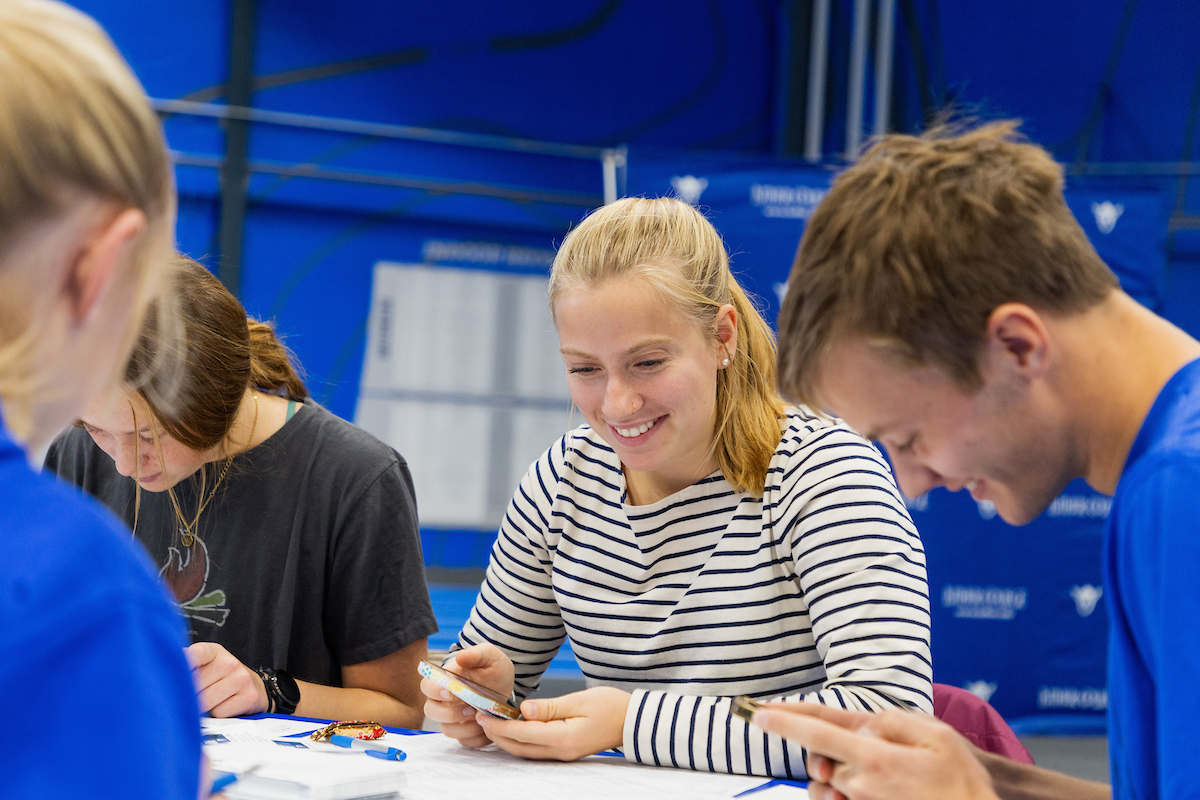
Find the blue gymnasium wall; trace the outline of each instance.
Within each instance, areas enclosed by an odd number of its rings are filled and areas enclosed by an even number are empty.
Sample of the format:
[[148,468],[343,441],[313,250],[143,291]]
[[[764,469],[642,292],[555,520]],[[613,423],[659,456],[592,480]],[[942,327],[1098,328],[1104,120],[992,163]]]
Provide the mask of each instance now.
[[[657,194],[707,181],[698,198],[730,245],[733,262],[772,320],[804,218],[841,161],[852,0],[833,1],[825,136],[827,167],[798,163],[810,3],[797,0],[662,0],[645,4],[617,0],[413,3],[260,0],[257,10],[254,106],[266,109],[590,145],[629,145],[628,191]],[[549,249],[601,194],[600,169],[596,162],[255,126],[250,139],[251,159],[484,184],[535,193],[521,200],[256,175],[251,179],[239,294],[252,314],[275,320],[304,365],[315,396],[343,417],[353,414],[363,354],[372,265],[380,259],[539,273],[541,264],[443,260],[437,242],[479,242]],[[1200,102],[1200,6],[1187,0],[1140,3],[1123,0],[955,0],[898,0],[892,128],[917,131],[934,110],[951,102],[984,118],[1020,116],[1028,133],[1065,163],[1196,160],[1195,111]],[[1024,529],[1012,529],[966,496],[937,491],[912,502],[928,548],[937,680],[973,687],[1010,718],[1063,730],[1102,724],[1104,601],[1087,610],[1099,580],[1099,538],[1107,503],[1082,486],[1072,486],[1050,513]],[[1200,213],[1200,189],[1171,177],[1077,177],[1069,177],[1071,206],[1132,294],[1195,334],[1200,332],[1200,232],[1169,229],[1169,217]],[[77,5],[104,23],[153,96],[223,102],[228,58],[228,2],[80,0]],[[180,247],[215,267],[218,181],[214,169],[180,165]],[[210,120],[173,116],[165,122],[172,149],[195,156],[221,156],[224,132]],[[1100,232],[1092,206],[1106,201],[1123,210],[1110,234]]]

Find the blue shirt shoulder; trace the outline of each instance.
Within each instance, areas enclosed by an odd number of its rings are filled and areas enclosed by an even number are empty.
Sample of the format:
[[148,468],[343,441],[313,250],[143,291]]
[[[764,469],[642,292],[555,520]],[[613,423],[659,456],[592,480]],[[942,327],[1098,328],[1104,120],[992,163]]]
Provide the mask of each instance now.
[[[183,625],[144,555],[121,523],[94,501],[29,468],[24,452],[0,428],[0,553],[0,667],[0,719],[36,735],[12,737],[0,753],[0,773],[10,796],[169,798],[197,797],[200,751],[198,710],[183,647]],[[97,747],[74,748],[67,764],[61,748],[46,746],[46,736],[88,725],[97,735]]]
[[1196,590],[1200,569],[1200,360],[1183,367],[1163,388],[1147,416],[1132,447],[1115,494],[1105,542],[1105,568],[1110,624],[1109,653],[1109,742],[1114,798],[1200,797],[1200,741],[1193,732],[1200,715],[1200,693],[1194,680],[1200,657],[1200,593]]

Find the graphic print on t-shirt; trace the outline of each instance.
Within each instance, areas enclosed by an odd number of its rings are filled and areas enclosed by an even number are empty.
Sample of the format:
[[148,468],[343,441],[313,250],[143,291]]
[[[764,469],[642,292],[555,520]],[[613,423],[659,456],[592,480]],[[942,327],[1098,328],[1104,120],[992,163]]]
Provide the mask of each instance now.
[[226,603],[226,593],[222,589],[207,590],[209,574],[209,555],[204,540],[195,535],[191,547],[170,547],[164,564],[160,570],[160,574],[171,589],[182,611],[188,618],[220,627],[224,625],[229,613]]

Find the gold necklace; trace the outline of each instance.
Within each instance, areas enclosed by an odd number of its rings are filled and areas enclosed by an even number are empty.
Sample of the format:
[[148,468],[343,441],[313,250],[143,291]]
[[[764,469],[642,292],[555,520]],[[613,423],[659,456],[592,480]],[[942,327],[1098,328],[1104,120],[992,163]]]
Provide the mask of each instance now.
[[[190,524],[185,520],[181,520],[183,527],[180,532],[182,545],[189,548],[194,544],[196,537],[196,532],[201,514],[214,497],[219,487],[225,478],[231,466],[234,457],[232,453],[227,458],[219,476],[208,496],[202,500],[194,519]],[[255,415],[249,440],[252,443],[258,420],[259,406],[256,394],[251,393],[255,403]]]

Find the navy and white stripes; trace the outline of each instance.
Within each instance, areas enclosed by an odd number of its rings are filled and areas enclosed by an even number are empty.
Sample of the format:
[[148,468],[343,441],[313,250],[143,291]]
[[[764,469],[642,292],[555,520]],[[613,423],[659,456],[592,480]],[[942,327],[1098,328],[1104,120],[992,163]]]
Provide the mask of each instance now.
[[719,472],[651,506],[625,506],[624,479],[617,455],[586,425],[566,435],[531,467],[509,506],[477,603],[459,639],[465,645],[487,640],[502,648],[514,661],[519,699],[530,693],[567,634],[589,685],[607,685],[633,692],[624,728],[624,754],[634,761],[715,771],[803,777],[803,751],[729,717],[729,696],[802,699],[844,707],[877,710],[897,705],[932,712],[928,603],[924,551],[885,462],[871,445],[842,424],[792,408],[771,465],[763,498],[736,493]]

